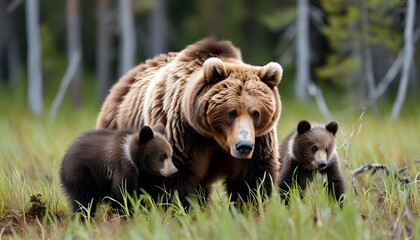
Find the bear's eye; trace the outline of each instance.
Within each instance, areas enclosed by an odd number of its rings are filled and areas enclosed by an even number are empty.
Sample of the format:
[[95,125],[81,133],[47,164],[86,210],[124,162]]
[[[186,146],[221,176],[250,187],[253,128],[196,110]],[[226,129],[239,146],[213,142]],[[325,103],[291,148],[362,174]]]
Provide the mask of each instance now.
[[162,154],[160,157],[161,162],[162,161],[165,161],[167,159],[167,155],[166,154]]
[[230,119],[234,119],[238,116],[237,115],[236,111],[230,111],[229,113],[229,117]]
[[325,149],[328,154],[329,149],[328,147]]
[[311,152],[315,152],[314,153],[318,151],[318,148],[315,144],[314,146],[312,146],[311,150],[313,151]]
[[254,111],[252,114],[252,116],[254,120],[258,120],[260,116],[260,113],[258,111]]

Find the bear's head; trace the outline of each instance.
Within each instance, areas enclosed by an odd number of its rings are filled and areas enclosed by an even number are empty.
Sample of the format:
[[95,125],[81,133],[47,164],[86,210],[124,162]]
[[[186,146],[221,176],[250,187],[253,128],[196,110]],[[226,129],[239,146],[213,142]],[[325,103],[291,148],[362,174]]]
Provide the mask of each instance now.
[[281,113],[281,102],[277,87],[282,77],[282,67],[277,63],[272,62],[262,67],[248,65],[237,60],[216,58],[212,57],[206,60],[203,64],[202,71],[198,71],[189,81],[186,86],[183,102],[184,115],[188,122],[196,131],[205,136],[215,139],[218,144],[233,157],[243,159],[252,158],[256,137],[266,134],[276,126]]
[[159,176],[163,176],[168,177],[173,175],[179,171],[175,166],[172,161],[173,150],[170,144],[164,135],[164,124],[158,124],[152,128],[148,126],[142,127],[139,133],[138,137],[138,151],[136,154],[136,161],[140,168],[145,170],[151,174]]
[[294,145],[291,147],[294,155],[301,166],[308,170],[321,170],[326,168],[330,163],[332,154],[335,154],[335,143],[336,145],[335,135],[338,129],[338,124],[336,121],[332,121],[324,126],[312,126],[307,120],[301,120],[298,124],[295,138],[290,143]]

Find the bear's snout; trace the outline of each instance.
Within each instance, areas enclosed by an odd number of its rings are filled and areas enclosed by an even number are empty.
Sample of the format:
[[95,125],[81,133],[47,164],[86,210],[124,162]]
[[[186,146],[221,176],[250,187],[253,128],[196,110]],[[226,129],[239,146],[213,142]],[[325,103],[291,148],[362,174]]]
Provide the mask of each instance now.
[[166,159],[168,160],[165,160],[163,165],[161,169],[160,170],[160,174],[165,177],[170,177],[176,175],[178,173],[178,169],[177,168],[173,163],[171,159]]
[[242,157],[246,158],[252,151],[253,149],[253,143],[251,141],[245,140],[244,141],[240,141],[234,144],[236,149]]
[[319,170],[321,170],[327,167],[327,161],[325,160],[318,160],[320,161],[316,161],[314,164],[315,167]]
[[170,171],[170,172],[169,176],[172,177],[177,175],[178,171],[178,169],[174,166],[173,166]]

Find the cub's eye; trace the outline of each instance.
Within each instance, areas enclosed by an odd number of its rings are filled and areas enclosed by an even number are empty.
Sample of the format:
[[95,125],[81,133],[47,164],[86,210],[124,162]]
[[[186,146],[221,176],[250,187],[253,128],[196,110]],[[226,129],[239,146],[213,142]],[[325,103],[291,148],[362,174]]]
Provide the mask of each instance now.
[[235,119],[237,116],[237,112],[235,111],[231,111],[227,114],[229,114],[229,118],[231,119]]
[[163,161],[164,161],[168,158],[166,154],[162,154],[160,157],[160,160]]
[[311,150],[313,151],[311,152],[315,152],[314,153],[318,151],[318,148],[315,144],[314,146],[312,146]]
[[328,147],[325,149],[327,153],[329,152],[329,148]]
[[253,119],[255,120],[259,119],[260,115],[260,113],[256,111],[255,110],[252,114]]

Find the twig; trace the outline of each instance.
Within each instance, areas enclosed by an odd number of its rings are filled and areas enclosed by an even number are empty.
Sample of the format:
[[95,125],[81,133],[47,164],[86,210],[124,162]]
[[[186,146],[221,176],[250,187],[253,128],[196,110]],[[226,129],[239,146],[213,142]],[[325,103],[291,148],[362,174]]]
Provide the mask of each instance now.
[[366,172],[372,169],[374,169],[374,170],[371,175],[375,174],[378,169],[384,170],[388,175],[390,173],[390,169],[388,167],[381,164],[375,163],[373,163],[371,164],[364,165],[356,169],[352,172],[351,179],[351,183],[355,192],[356,195],[359,195],[359,188],[356,180],[355,177],[362,173]]

